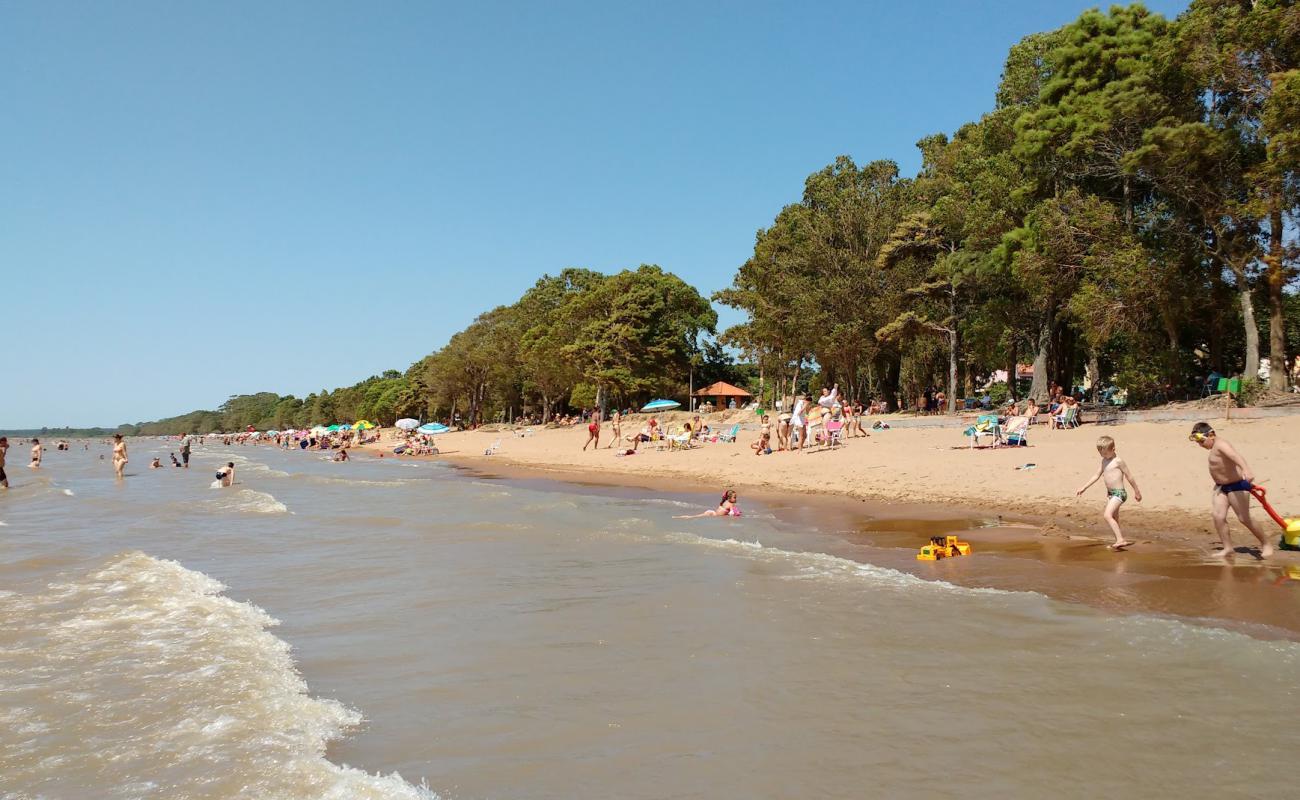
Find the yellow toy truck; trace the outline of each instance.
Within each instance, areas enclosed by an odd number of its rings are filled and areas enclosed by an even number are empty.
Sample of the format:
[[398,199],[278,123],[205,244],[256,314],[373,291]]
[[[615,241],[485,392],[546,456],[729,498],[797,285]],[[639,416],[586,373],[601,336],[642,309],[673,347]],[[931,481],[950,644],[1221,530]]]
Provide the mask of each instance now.
[[971,547],[969,543],[959,541],[956,535],[930,537],[930,544],[922,547],[916,557],[917,560],[930,561],[935,561],[945,558],[971,554]]

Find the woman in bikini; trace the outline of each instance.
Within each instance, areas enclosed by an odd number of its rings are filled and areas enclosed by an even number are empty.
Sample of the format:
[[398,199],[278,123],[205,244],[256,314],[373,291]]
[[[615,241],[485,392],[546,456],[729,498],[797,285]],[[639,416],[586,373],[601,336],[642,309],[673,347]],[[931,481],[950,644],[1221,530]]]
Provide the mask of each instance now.
[[588,426],[589,438],[582,448],[585,452],[589,444],[595,443],[595,449],[599,448],[600,429],[601,425],[599,410],[592,413]]
[[116,477],[120,480],[124,478],[124,470],[128,461],[126,444],[121,434],[114,434],[114,439],[112,455],[112,462]]
[[611,418],[612,432],[612,437],[608,447],[612,448],[613,444],[621,441],[622,437],[621,432],[621,426],[622,416],[619,410],[615,409],[612,414]]
[[724,493],[716,509],[710,509],[695,515],[685,515],[675,516],[674,519],[691,519],[705,517],[741,517],[741,512],[737,504],[737,493],[733,490],[728,489]]

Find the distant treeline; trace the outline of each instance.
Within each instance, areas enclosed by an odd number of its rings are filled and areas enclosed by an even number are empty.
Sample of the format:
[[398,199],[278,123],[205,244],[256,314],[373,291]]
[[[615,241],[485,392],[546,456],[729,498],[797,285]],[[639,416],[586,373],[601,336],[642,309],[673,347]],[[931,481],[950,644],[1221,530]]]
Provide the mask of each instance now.
[[34,437],[55,439],[96,438],[108,437],[117,432],[130,432],[130,426],[124,426],[117,429],[97,428],[73,428],[69,427],[57,428],[21,429],[0,430],[0,435],[20,439],[29,439]]
[[456,415],[469,424],[533,416],[543,419],[570,409],[598,405],[638,406],[653,396],[683,397],[689,389],[722,379],[743,385],[752,382],[752,370],[733,363],[714,339],[717,317],[708,300],[678,277],[651,264],[609,275],[583,269],[565,269],[560,275],[543,277],[515,303],[485,312],[441,348],[400,373],[393,369],[350,386],[297,397],[267,393],[233,396],[215,411],[195,411],[176,417],[124,426],[120,429],[134,436],[296,428],[367,420],[386,427],[402,417],[449,420]]

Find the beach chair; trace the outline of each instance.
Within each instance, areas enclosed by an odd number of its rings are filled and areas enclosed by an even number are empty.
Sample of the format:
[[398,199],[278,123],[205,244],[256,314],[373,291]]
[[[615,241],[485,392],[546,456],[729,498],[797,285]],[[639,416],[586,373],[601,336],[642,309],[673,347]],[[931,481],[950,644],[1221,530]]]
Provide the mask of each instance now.
[[684,428],[680,432],[668,434],[665,438],[669,450],[684,450],[693,448],[694,432]]
[[733,425],[729,431],[725,433],[719,434],[719,442],[735,443],[737,439],[740,426],[738,423]]
[[1029,423],[1028,417],[1022,416],[1015,416],[1007,419],[1003,427],[1003,443],[1008,446],[1028,446],[1027,434]]
[[484,455],[490,456],[495,454],[499,449],[501,445],[501,441],[502,440],[498,439],[488,448],[485,451]]
[[832,419],[825,423],[825,437],[824,444],[826,448],[834,449],[842,444],[842,438],[843,424],[842,420]]
[[993,446],[997,447],[1001,441],[1001,429],[996,414],[985,414],[978,417],[974,425],[968,427],[963,433],[970,439],[971,450],[977,447],[980,438],[986,436],[990,438]]
[[1064,414],[1050,417],[1050,424],[1052,428],[1066,429],[1078,427],[1079,423],[1078,419],[1079,407],[1077,406],[1066,407]]

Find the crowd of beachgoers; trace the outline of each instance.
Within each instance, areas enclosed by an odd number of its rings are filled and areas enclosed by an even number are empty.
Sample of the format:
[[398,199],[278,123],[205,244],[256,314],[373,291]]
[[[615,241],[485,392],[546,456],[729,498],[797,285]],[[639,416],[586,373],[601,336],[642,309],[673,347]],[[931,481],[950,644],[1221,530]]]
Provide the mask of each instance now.
[[[607,418],[594,408],[548,420],[546,428],[584,427],[582,451],[606,449],[621,457],[638,455],[645,448],[670,451],[689,450],[716,444],[740,445],[743,434],[749,452],[757,456],[835,450],[889,428],[888,406],[878,401],[862,402],[841,397],[838,386],[822,388],[816,398],[804,392],[777,402],[773,413],[752,404],[710,415],[707,409],[670,415],[676,420],[666,424],[653,414],[634,414],[631,409],[614,409]],[[332,461],[347,462],[354,448],[364,448],[375,457],[439,455],[435,433],[463,429],[454,415],[447,423],[407,426],[382,429],[366,421],[300,430],[275,430],[162,437],[176,445],[168,455],[171,467],[188,469],[193,448],[204,445],[237,446],[261,445],[287,450],[328,452]],[[1234,551],[1226,520],[1231,512],[1259,541],[1259,557],[1273,555],[1272,539],[1250,518],[1251,497],[1263,500],[1262,491],[1255,487],[1255,476],[1245,457],[1204,422],[1196,424],[1189,438],[1208,451],[1208,467],[1215,486],[1211,516],[1219,539],[1216,555],[1231,556]],[[1052,385],[1047,403],[1009,400],[1002,408],[975,408],[976,420],[963,431],[970,448],[1026,446],[1029,427],[1039,423],[1050,429],[1076,428],[1080,423],[1080,398]],[[1100,436],[1095,443],[1101,460],[1091,479],[1075,492],[1081,494],[1100,480],[1107,492],[1102,516],[1114,539],[1111,548],[1121,551],[1134,543],[1124,536],[1119,520],[1121,507],[1131,498],[1140,503],[1143,498],[1132,469],[1118,454],[1114,437]],[[111,464],[117,478],[122,480],[128,460],[126,440],[119,434],[104,442],[111,447]],[[502,428],[519,437],[530,437],[541,420],[524,418]],[[734,492],[728,488],[711,516],[738,516]],[[941,391],[927,392],[917,409],[941,413],[946,399]],[[31,447],[30,469],[40,470],[46,444],[35,437],[19,445]],[[214,488],[235,485],[235,464],[230,462],[217,469]],[[0,485],[8,489],[8,476],[3,472],[9,442],[0,436]],[[63,438],[53,444],[56,450],[73,449],[73,444]],[[148,468],[163,469],[163,457],[154,457]],[[491,456],[502,446],[499,439],[483,452]],[[90,450],[89,442],[78,442],[82,450]],[[992,405],[983,397],[978,405]]]

